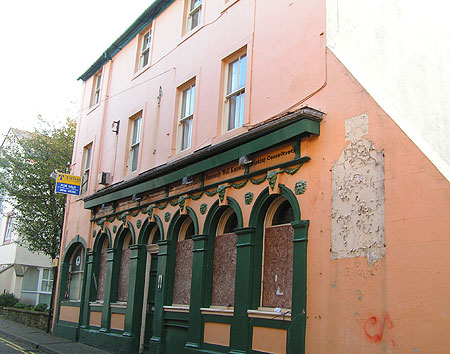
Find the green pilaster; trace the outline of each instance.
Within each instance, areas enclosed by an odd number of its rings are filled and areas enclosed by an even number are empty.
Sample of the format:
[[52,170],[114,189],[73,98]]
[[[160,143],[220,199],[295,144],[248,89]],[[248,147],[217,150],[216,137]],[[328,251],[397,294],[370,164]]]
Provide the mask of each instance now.
[[290,223],[294,229],[293,269],[292,309],[292,320],[288,338],[288,353],[302,354],[305,353],[305,341],[306,319],[306,310],[307,258],[307,243],[309,220],[301,220]]
[[56,307],[55,322],[59,322],[59,316],[61,304],[62,303],[60,302],[65,300],[64,296],[67,289],[67,282],[68,274],[69,262],[65,260],[63,260],[60,265],[60,272],[59,277],[60,283],[58,295],[58,300],[56,303]]
[[252,299],[253,267],[254,241],[256,228],[250,227],[237,229],[234,231],[238,236],[236,245],[237,249],[236,268],[235,290],[234,307],[234,316],[232,321],[230,345],[231,348],[230,353],[247,353],[250,338],[249,334],[247,310],[250,308]]
[[84,297],[86,301],[83,302],[83,306],[80,308],[81,314],[81,321],[80,328],[87,328],[89,325],[89,315],[90,317],[89,308],[89,302],[95,300],[95,293],[96,287],[93,279],[94,265],[95,252],[87,252],[86,262],[85,285],[85,295]]
[[203,334],[200,309],[204,304],[205,285],[207,258],[207,251],[208,235],[197,235],[192,237],[194,244],[193,251],[193,255],[191,289],[190,300],[188,338],[187,339],[186,348],[200,348],[200,344],[202,341]]
[[114,272],[116,267],[115,262],[116,249],[112,248],[107,248],[107,264],[105,285],[104,294],[104,303],[102,312],[102,316],[101,327],[100,331],[105,332],[109,332],[110,328],[111,310],[110,305],[112,301],[116,301],[113,298],[113,292],[117,293],[117,284],[113,283],[113,278]]
[[[163,306],[168,303],[168,299],[170,291],[169,286],[171,283],[167,276],[169,273],[168,268],[170,264],[169,259],[171,248],[171,240],[163,240],[158,242],[159,247],[158,258],[158,266],[156,283],[157,288],[155,296],[155,308],[153,320],[153,329],[152,336],[149,343],[149,353],[162,353],[162,342],[164,331],[164,311]],[[162,276],[161,288],[158,289],[159,277]]]
[[124,331],[123,335],[133,337],[132,341],[133,345],[138,345],[140,333],[139,331],[141,322],[144,282],[146,249],[145,245],[139,244],[130,246],[130,273],[128,289],[127,306],[127,310],[124,327]]

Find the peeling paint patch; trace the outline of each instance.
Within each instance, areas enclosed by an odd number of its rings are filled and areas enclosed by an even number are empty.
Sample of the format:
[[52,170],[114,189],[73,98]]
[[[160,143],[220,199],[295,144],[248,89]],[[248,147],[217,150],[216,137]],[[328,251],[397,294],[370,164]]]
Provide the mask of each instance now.
[[371,141],[364,139],[355,139],[343,151],[338,161],[333,165],[332,172],[332,225],[331,258],[334,259],[360,257],[365,256],[370,266],[385,255],[385,237],[384,216],[385,212],[384,191],[384,156],[383,151],[377,151]]
[[345,120],[345,140],[350,141],[358,139],[363,136],[368,134],[369,122],[367,113],[362,115],[356,116]]

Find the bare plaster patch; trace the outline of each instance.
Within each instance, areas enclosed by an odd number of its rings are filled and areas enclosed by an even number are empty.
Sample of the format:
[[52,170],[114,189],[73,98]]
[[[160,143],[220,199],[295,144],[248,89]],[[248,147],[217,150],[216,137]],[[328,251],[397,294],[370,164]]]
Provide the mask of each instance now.
[[345,120],[345,141],[349,141],[361,138],[363,136],[368,134],[369,122],[367,113],[362,115],[356,116]]
[[384,191],[384,156],[383,151],[377,151],[371,141],[364,139],[358,139],[352,141],[343,151],[338,161],[333,165],[332,172],[332,228],[331,259],[349,258],[365,256],[370,266],[385,255],[385,237],[384,216],[385,212]]

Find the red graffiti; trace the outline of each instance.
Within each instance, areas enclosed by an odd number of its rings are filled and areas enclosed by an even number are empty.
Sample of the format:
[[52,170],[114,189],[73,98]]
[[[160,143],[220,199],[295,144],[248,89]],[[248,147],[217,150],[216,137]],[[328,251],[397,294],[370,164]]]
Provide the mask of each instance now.
[[[386,334],[391,337],[390,331],[393,327],[393,323],[390,317],[389,313],[386,312],[381,320],[375,316],[370,316],[364,323],[363,327],[365,335],[368,340],[373,343],[379,343],[383,340],[383,335]],[[393,348],[395,344],[392,338],[390,338],[390,346]]]

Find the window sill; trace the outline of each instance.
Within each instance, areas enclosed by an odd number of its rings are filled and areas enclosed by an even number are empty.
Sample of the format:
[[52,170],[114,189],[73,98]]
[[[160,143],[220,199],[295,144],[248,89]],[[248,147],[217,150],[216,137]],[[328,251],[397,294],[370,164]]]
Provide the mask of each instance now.
[[80,305],[80,300],[63,300],[62,302],[61,300],[61,305],[64,306],[79,307]]
[[94,105],[90,106],[87,113],[85,114],[88,115],[98,108],[100,105],[100,103],[101,102],[97,103]]
[[104,305],[103,301],[98,301],[94,302],[90,302],[89,305],[91,307],[103,307],[103,303]]
[[221,12],[221,14],[222,14],[228,10],[228,9],[234,5],[239,1],[241,0],[230,0],[230,1],[226,3],[226,4]]
[[210,308],[200,308],[201,314],[204,315],[214,315],[229,316],[233,316],[234,314],[234,308],[232,307],[220,307],[214,308],[216,307],[212,307]]
[[204,24],[202,23],[193,29],[187,32],[185,32],[180,40],[177,44],[177,46],[181,45],[184,42],[200,30],[204,27]]
[[179,159],[192,154],[193,150],[192,145],[191,147],[181,151],[177,151],[174,155],[168,157],[168,162]]
[[118,303],[113,303],[110,305],[112,309],[113,308],[127,308],[127,302],[116,302]]
[[267,308],[265,308],[261,310],[247,310],[247,313],[249,318],[258,318],[276,320],[284,320],[291,321],[291,310],[287,309],[281,309],[281,313]]
[[176,305],[168,306],[163,306],[164,311],[169,312],[175,312],[188,313],[189,311],[189,306],[187,305],[180,305],[174,304]]
[[132,81],[139,77],[140,76],[144,73],[151,67],[152,67],[150,60],[149,63],[145,66],[137,70],[134,74],[131,80]]
[[223,133],[223,134],[212,139],[212,145],[228,140],[239,135],[247,132],[248,130],[248,128],[244,126],[240,126],[242,127],[239,127]]

